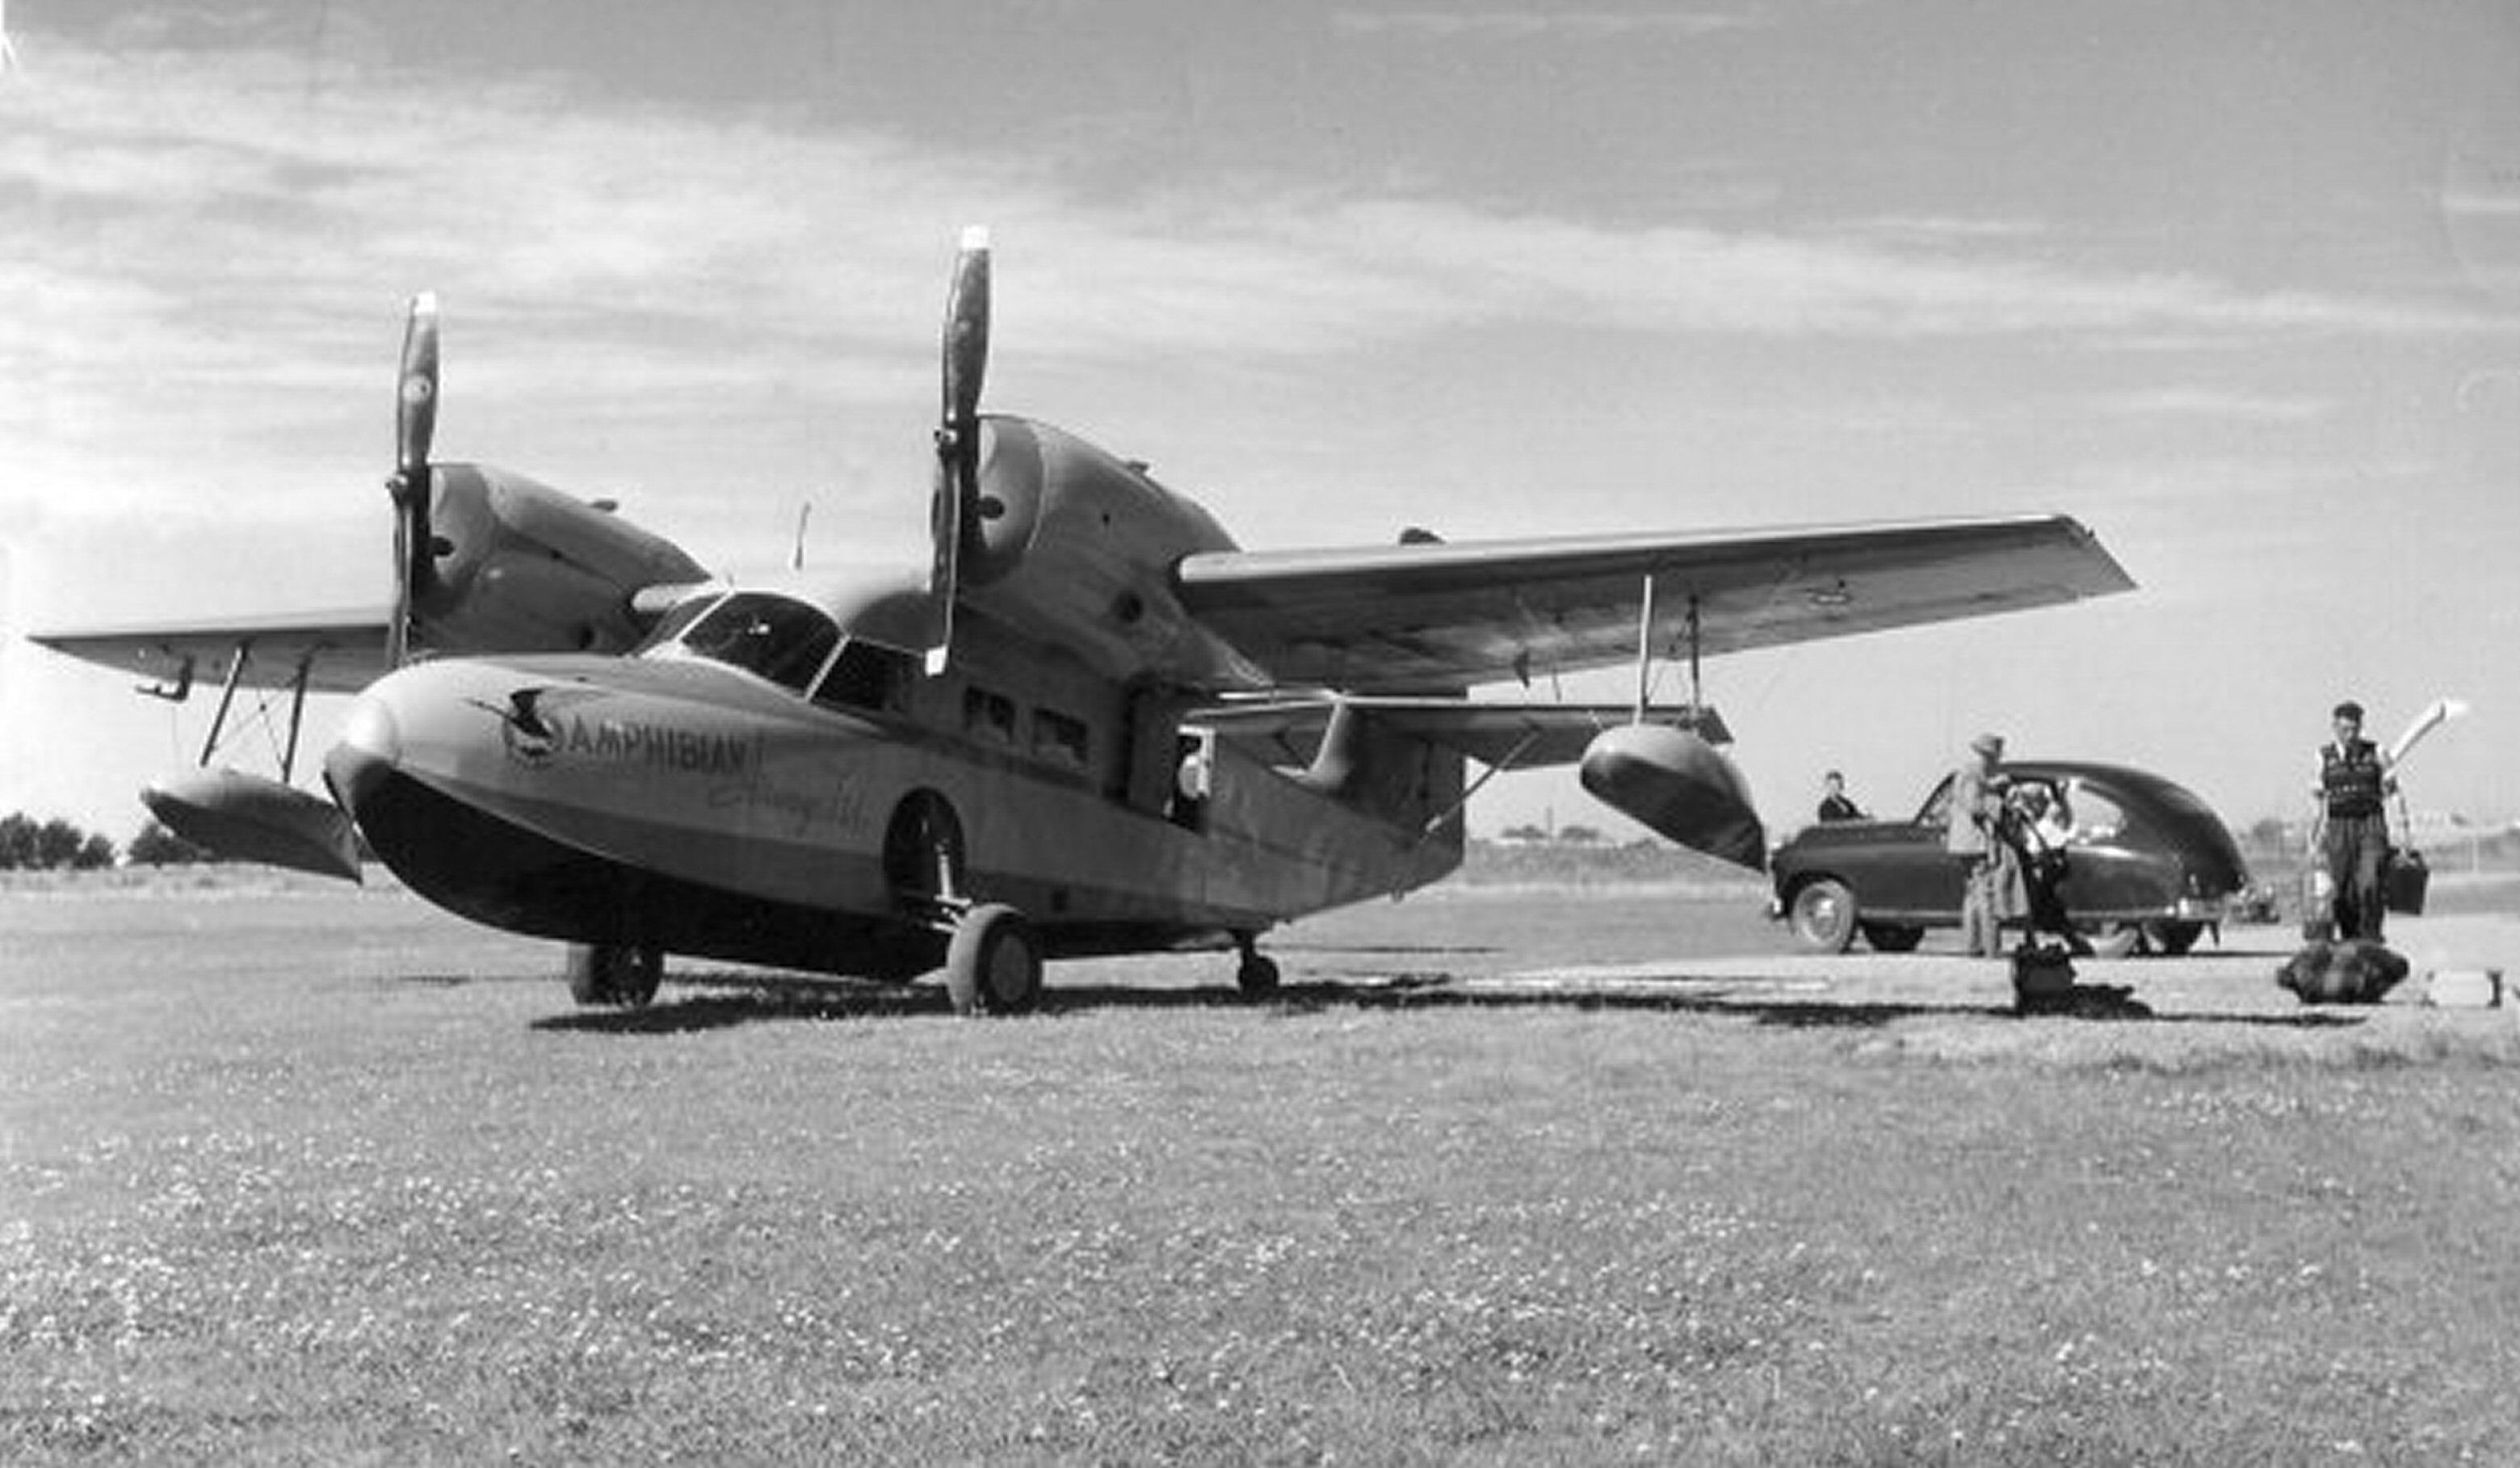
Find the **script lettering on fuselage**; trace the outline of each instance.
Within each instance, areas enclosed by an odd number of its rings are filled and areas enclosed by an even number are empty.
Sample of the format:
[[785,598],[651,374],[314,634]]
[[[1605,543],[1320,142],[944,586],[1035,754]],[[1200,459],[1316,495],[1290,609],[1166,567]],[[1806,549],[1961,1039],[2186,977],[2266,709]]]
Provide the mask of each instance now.
[[820,772],[800,771],[801,778],[786,779],[762,770],[743,782],[720,785],[709,791],[708,807],[716,811],[742,811],[769,824],[790,838],[802,838],[820,829],[837,833],[857,832],[869,824],[864,783],[846,768]]

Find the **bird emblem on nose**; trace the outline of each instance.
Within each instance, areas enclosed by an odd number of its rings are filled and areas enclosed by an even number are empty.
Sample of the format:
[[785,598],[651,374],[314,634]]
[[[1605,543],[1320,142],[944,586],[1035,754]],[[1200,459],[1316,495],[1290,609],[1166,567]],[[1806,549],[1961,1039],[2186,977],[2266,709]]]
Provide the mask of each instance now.
[[541,699],[553,690],[543,687],[526,687],[513,690],[505,707],[478,700],[466,701],[501,719],[503,740],[509,755],[518,762],[532,767],[547,764],[558,745],[559,735],[542,714]]

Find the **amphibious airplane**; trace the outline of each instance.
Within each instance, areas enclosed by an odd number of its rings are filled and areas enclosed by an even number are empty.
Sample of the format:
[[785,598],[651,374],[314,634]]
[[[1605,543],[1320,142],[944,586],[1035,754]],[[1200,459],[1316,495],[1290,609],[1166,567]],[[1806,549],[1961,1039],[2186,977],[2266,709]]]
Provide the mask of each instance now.
[[[791,574],[737,585],[614,513],[490,466],[432,462],[439,332],[433,297],[413,301],[399,381],[394,602],[381,613],[38,635],[52,649],[150,675],[170,699],[212,677],[225,689],[199,770],[153,785],[145,799],[177,833],[234,854],[357,877],[352,828],[412,891],[472,921],[569,943],[568,982],[579,1002],[645,1004],[668,952],[841,974],[905,977],[941,967],[956,1009],[1013,1012],[1036,1002],[1045,957],[1233,945],[1245,991],[1276,986],[1258,936],[1298,915],[1433,883],[1462,860],[1464,801],[1497,771],[1571,763],[1596,797],[1680,843],[1757,869],[1765,838],[1720,718],[1695,697],[1701,656],[2073,601],[2134,584],[2086,528],[2066,516],[1976,518],[1716,533],[1631,533],[1452,543],[1414,529],[1391,545],[1246,552],[1199,506],[1148,472],[1043,422],[978,411],[988,344],[990,258],[983,232],[966,235],[946,303],[928,567],[888,576]],[[278,782],[210,763],[241,687],[287,694],[290,732]],[[1633,705],[1470,700],[1470,690],[1632,663]],[[323,767],[332,802],[291,786],[299,714],[310,692],[359,694]],[[1690,700],[1664,708],[1645,697],[1657,658],[1688,660]]]

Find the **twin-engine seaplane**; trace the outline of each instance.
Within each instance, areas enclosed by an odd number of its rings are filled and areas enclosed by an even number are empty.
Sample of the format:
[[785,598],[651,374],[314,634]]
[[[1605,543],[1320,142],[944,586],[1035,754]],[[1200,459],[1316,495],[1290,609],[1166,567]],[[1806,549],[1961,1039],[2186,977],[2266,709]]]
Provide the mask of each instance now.
[[[1462,859],[1464,801],[1496,772],[1576,762],[1587,791],[1671,840],[1756,870],[1766,839],[1721,719],[1695,697],[1702,656],[2072,601],[2128,589],[2133,582],[2084,527],[2065,516],[1980,518],[1718,533],[1631,533],[1453,543],[1415,529],[1382,546],[1246,552],[1198,505],[1147,472],[1046,423],[978,411],[988,347],[991,256],[978,230],[965,238],[946,304],[928,567],[887,576],[795,574],[733,584],[613,512],[487,466],[432,461],[439,335],[433,298],[414,300],[401,358],[393,606],[378,615],[39,634],[55,650],[152,676],[165,698],[214,679],[223,692],[200,769],[154,783],[144,799],[174,832],[229,854],[357,877],[356,834],[412,890],[470,920],[569,943],[569,986],[581,1003],[645,1004],[668,953],[890,979],[941,969],[956,1009],[1015,1013],[1037,1001],[1046,957],[1232,946],[1245,991],[1273,989],[1279,970],[1254,944],[1276,923],[1437,881]],[[290,731],[277,781],[212,763],[240,688],[286,697]],[[306,696],[358,694],[322,767],[330,801],[289,784]],[[1580,706],[1530,699],[1535,677],[1634,664],[1634,703]],[[1687,704],[1649,701],[1655,663],[1682,657],[1691,671]],[[1523,697],[1471,700],[1487,684]]]

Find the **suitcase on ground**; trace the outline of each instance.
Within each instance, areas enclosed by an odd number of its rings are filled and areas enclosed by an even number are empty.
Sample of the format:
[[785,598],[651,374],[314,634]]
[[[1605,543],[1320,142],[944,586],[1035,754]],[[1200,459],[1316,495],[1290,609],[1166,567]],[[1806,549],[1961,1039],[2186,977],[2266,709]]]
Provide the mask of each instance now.
[[2411,849],[2392,850],[2384,872],[2384,897],[2386,909],[2393,914],[2420,916],[2424,910],[2429,879],[2428,866],[2420,852]]

